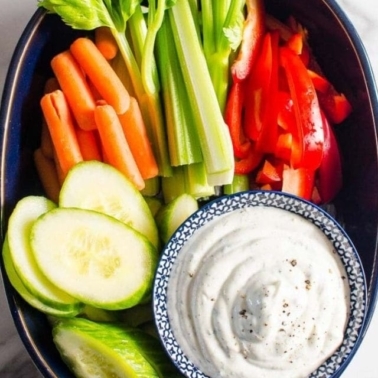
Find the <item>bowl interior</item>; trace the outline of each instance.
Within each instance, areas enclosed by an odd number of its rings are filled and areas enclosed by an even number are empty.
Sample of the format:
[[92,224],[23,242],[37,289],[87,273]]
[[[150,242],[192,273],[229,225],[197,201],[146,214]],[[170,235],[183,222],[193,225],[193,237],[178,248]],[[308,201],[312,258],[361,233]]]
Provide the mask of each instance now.
[[[292,14],[308,28],[312,47],[322,67],[337,89],[345,93],[350,100],[354,109],[352,116],[336,129],[344,161],[344,188],[335,201],[336,218],[345,228],[359,252],[368,283],[368,321],[371,317],[376,303],[378,269],[376,264],[378,228],[378,194],[376,189],[378,182],[377,132],[376,121],[378,117],[376,90],[370,66],[361,43],[354,29],[334,1],[316,0],[301,2],[294,0],[266,0],[267,10],[280,19]],[[4,89],[0,118],[1,160],[0,200],[1,204],[1,237],[5,234],[8,217],[18,199],[29,194],[42,194],[42,189],[33,165],[32,153],[39,143],[41,116],[39,104],[45,80],[52,75],[49,63],[52,56],[68,47],[73,38],[87,33],[72,30],[63,24],[57,16],[47,15],[39,9],[30,21],[17,46],[10,67]],[[48,323],[45,317],[24,303],[11,288],[3,270],[4,283],[13,317],[23,341],[35,363],[46,377],[72,377],[53,346]]]
[[177,257],[182,253],[189,252],[189,249],[184,250],[185,245],[204,227],[227,214],[243,209],[261,207],[281,209],[303,217],[320,229],[332,244],[334,249],[338,254],[345,268],[350,289],[350,315],[346,329],[343,343],[333,355],[315,371],[311,374],[309,378],[319,378],[334,377],[349,361],[360,341],[366,312],[366,284],[364,271],[358,254],[353,244],[347,235],[337,222],[327,213],[313,204],[285,194],[274,192],[249,191],[218,199],[211,202],[199,210],[185,221],[174,234],[164,249],[157,269],[153,293],[155,321],[162,341],[176,366],[188,377],[195,378],[207,378],[207,375],[199,371],[186,355],[177,341],[170,325],[169,305],[168,307],[170,278],[175,267]]

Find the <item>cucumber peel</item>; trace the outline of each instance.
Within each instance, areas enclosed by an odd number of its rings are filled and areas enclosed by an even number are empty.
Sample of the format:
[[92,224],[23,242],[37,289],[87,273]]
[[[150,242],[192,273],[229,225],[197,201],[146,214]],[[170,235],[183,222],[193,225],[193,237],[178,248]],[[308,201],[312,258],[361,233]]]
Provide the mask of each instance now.
[[156,224],[157,222],[160,237],[164,243],[167,243],[170,238],[180,225],[191,215],[198,210],[198,203],[196,199],[192,196],[184,193],[173,200],[159,210],[156,216]]
[[8,241],[6,236],[3,246],[2,255],[3,256],[4,268],[8,278],[12,286],[21,297],[30,305],[40,311],[48,315],[63,317],[72,317],[79,314],[82,307],[78,305],[74,305],[70,307],[66,306],[65,309],[60,310],[50,306],[44,303],[32,294],[25,286],[22,281],[19,277],[15,269],[11,258]]
[[53,339],[62,358],[77,377],[87,378],[91,377],[116,377],[139,378],[168,377],[172,378],[181,376],[175,369],[163,350],[158,340],[139,329],[125,326],[119,323],[95,323],[83,318],[59,319],[53,327]]

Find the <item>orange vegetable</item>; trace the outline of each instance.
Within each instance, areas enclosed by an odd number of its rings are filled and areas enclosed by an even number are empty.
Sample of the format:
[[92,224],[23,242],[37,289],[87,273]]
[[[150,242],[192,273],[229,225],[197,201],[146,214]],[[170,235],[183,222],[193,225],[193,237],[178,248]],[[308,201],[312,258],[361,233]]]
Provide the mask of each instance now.
[[114,108],[117,114],[122,114],[126,112],[129,107],[130,101],[130,97],[128,92],[123,84],[109,63],[104,57],[93,42],[90,39],[82,37],[77,39],[71,44],[70,49],[71,52],[102,97],[106,102]]
[[37,171],[39,177],[47,197],[53,201],[57,203],[59,198],[60,186],[54,160],[50,159],[45,156],[39,147],[38,149],[34,151],[34,161]]
[[75,130],[74,122],[65,96],[61,90],[57,90],[55,91],[44,95],[41,100],[41,107],[49,129],[56,154],[58,160],[63,173],[66,174],[71,167],[82,160],[82,157],[78,143]]
[[40,145],[41,151],[44,155],[46,158],[53,159],[54,153],[54,148],[49,130],[46,122],[44,118],[43,120],[41,130],[41,134]]
[[120,120],[127,141],[143,179],[147,179],[152,178],[158,175],[158,168],[147,133],[145,125],[139,105],[137,101],[134,97],[130,97],[130,106],[127,112],[118,116]]
[[66,96],[68,102],[79,127],[85,130],[90,130],[95,128],[94,115],[94,109],[96,105],[93,95],[90,90],[89,86],[80,67],[72,55],[69,51],[64,51],[53,58],[51,62],[52,68],[62,90]]
[[117,54],[118,50],[118,46],[113,36],[109,27],[98,27],[95,31],[95,44],[98,49],[107,60],[112,60]]
[[96,134],[97,130],[83,130],[79,128],[76,128],[76,132],[77,138],[82,156],[84,161],[93,160],[102,161],[102,157],[97,138]]
[[113,107],[107,104],[102,104],[95,107],[95,118],[100,137],[101,142],[108,162],[124,174],[130,181],[134,183],[135,187],[140,190],[144,188],[145,184],[131,151],[126,139],[118,116]]

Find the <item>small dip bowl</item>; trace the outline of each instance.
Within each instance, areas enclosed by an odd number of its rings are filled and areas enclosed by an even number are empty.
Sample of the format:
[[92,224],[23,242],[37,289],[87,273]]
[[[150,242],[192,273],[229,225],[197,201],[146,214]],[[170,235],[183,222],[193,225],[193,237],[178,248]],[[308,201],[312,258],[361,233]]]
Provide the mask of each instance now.
[[[262,208],[269,209],[278,209],[287,216],[297,219],[301,222],[305,219],[304,226],[315,230],[330,248],[330,255],[336,254],[331,258],[341,265],[341,275],[337,278],[345,281],[340,285],[347,289],[343,292],[347,300],[344,335],[340,346],[328,353],[326,358],[318,364],[311,364],[313,369],[309,376],[313,378],[337,377],[343,371],[350,361],[361,341],[365,316],[367,308],[366,280],[363,268],[358,254],[349,237],[340,225],[333,219],[331,215],[316,205],[292,196],[277,192],[250,191],[223,197],[208,203],[195,213],[179,227],[167,244],[162,254],[156,274],[153,295],[153,304],[156,324],[162,343],[173,362],[186,377],[195,378],[210,377],[192,362],[197,357],[190,344],[185,340],[186,347],[190,352],[184,352],[185,347],[179,342],[173,330],[175,325],[187,322],[184,316],[179,316],[175,319],[176,311],[171,308],[182,300],[184,307],[188,302],[180,295],[186,289],[175,281],[176,269],[177,265],[182,268],[184,254],[190,254],[189,265],[193,264],[191,258],[197,259],[198,255],[194,251],[198,252],[197,248],[206,243],[205,239],[209,232],[217,235],[218,226],[212,226],[223,217],[228,216],[233,212],[237,213],[239,218],[243,211],[258,211]],[[237,308],[237,301],[233,299],[232,310],[225,311],[229,316],[242,313]],[[172,299],[172,285],[180,286],[176,300]],[[296,269],[297,261],[289,259],[287,270]],[[246,298],[250,302],[261,303],[263,299],[256,297]],[[224,264],[224,271],[219,271],[220,276],[227,275],[228,265]],[[285,221],[285,229],[298,234],[298,230],[292,229]],[[191,279],[191,272],[185,272],[184,282]],[[219,240],[226,234],[223,227],[219,234]],[[205,328],[215,339],[213,329]],[[226,331],[222,328],[220,332],[224,335]],[[187,306],[182,314],[188,313]],[[207,298],[210,300],[216,302],[215,298]],[[278,223],[269,218],[269,222]],[[199,236],[200,242],[194,242]],[[191,248],[186,248],[188,242]],[[190,335],[183,338],[190,339]],[[241,217],[240,226],[243,221]],[[247,331],[252,333],[253,329]],[[189,354],[195,357],[190,358]],[[285,377],[291,375],[281,375]]]

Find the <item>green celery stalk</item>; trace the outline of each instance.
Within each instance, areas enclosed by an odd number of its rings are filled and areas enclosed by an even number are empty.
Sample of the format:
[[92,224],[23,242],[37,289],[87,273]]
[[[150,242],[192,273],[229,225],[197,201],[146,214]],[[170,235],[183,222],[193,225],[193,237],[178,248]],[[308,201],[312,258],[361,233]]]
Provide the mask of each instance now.
[[224,186],[223,189],[223,193],[228,195],[240,192],[249,190],[249,179],[248,175],[236,175],[235,173],[234,178],[232,183]]
[[207,177],[205,168],[203,163],[197,163],[193,164],[187,165],[184,166],[186,182],[186,186],[188,193],[192,196],[197,199],[203,199],[208,198],[214,195],[215,191],[214,186],[209,185],[207,181]]
[[167,204],[176,198],[183,194],[188,193],[186,183],[186,176],[184,166],[180,166],[176,167],[173,167],[172,171],[174,171],[170,177],[162,177],[161,182],[161,186],[164,203]]
[[225,107],[228,90],[230,57],[233,51],[235,51],[240,44],[241,40],[243,25],[243,9],[245,4],[245,0],[205,0],[201,2],[204,6],[202,12],[203,38],[204,52],[220,107],[223,113]]
[[232,145],[228,129],[225,123],[212,82],[203,52],[202,47],[197,35],[195,22],[191,16],[192,15],[190,6],[187,0],[177,0],[176,5],[167,10],[174,35],[174,41],[181,65],[186,87],[189,97],[190,105],[194,111],[195,123],[200,140],[202,152],[208,178],[209,185],[224,185],[232,182],[234,170],[234,161]]
[[168,19],[166,18],[161,26],[157,36],[156,44],[158,68],[159,68],[162,91],[165,113],[165,117],[168,139],[169,152],[171,164],[174,166],[190,164],[202,161],[202,155],[198,136],[194,127],[194,121],[192,111],[189,105],[189,100],[175,47],[172,43],[173,37],[173,33]]

